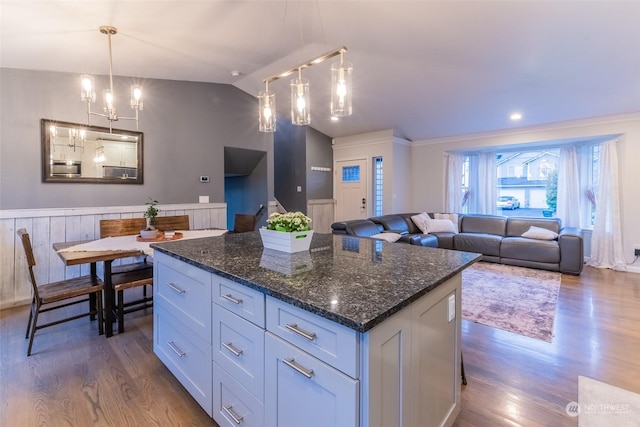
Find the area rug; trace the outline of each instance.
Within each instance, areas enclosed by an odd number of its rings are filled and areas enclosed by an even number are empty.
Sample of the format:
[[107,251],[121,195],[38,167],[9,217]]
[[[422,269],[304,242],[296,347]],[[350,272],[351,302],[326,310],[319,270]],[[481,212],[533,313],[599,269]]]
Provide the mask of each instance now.
[[552,342],[555,313],[561,278],[561,273],[490,263],[479,262],[464,270],[462,276],[462,318],[471,321],[548,342]]
[[567,404],[567,414],[578,417],[578,427],[600,427],[605,426],[628,427],[640,427],[640,395],[624,389],[585,377],[578,376],[578,405],[571,407]]

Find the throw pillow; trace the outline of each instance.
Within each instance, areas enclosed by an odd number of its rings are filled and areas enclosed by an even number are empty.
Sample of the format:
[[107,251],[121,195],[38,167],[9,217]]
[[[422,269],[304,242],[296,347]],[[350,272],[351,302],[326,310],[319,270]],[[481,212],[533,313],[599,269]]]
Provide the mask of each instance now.
[[558,234],[550,230],[543,228],[535,226],[531,226],[528,231],[522,234],[522,237],[541,240],[555,240],[558,236]]
[[427,234],[426,228],[425,223],[424,225],[425,220],[429,220],[431,219],[427,213],[423,211],[423,213],[416,215],[411,216],[411,219],[418,228],[420,229],[423,234]]
[[384,240],[391,243],[395,242],[401,238],[402,237],[400,234],[396,233],[390,233],[388,232],[384,233],[376,234],[369,237],[380,240]]
[[446,232],[451,233],[457,233],[457,228],[451,220],[445,219],[431,219],[424,221],[427,232],[428,233]]
[[434,219],[445,219],[450,220],[454,225],[456,235],[457,233],[459,221],[458,214],[452,213],[435,213],[434,215]]

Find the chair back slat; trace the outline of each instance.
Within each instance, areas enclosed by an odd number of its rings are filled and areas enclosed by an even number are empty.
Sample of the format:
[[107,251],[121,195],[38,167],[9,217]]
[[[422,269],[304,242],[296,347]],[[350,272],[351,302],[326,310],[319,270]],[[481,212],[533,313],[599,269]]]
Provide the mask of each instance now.
[[30,237],[26,229],[23,228],[16,231],[22,242],[23,247],[25,251],[27,262],[29,274],[29,280],[31,283],[34,294],[34,298],[39,298],[39,292],[33,268],[36,264],[35,257],[33,253]]
[[156,217],[155,227],[161,231],[172,230],[190,230],[189,219],[189,215],[178,215],[176,216],[160,216]]
[[17,233],[21,240],[26,254],[27,262],[29,267],[36,265],[35,259],[32,248],[29,235],[26,230],[27,229],[22,228],[17,231]]
[[257,217],[253,215],[243,214],[235,214],[234,221],[234,230],[233,228],[234,233],[250,232],[255,230],[256,221]]
[[[146,218],[127,218],[125,219],[108,219],[100,221],[100,238],[130,235],[138,235],[146,226]],[[168,230],[189,230],[189,215],[179,215],[177,216],[162,216],[156,217],[155,227],[159,230],[163,231]]]

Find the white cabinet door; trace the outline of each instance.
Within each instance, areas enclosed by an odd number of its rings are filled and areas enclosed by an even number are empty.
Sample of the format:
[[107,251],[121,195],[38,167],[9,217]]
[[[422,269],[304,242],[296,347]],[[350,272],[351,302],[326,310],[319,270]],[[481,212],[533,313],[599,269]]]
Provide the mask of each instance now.
[[282,427],[334,427],[358,426],[358,406],[359,382],[349,377],[285,341],[267,332],[265,338],[265,426]]
[[121,156],[122,166],[129,167],[137,167],[137,157],[136,152],[137,154],[136,144],[130,143],[123,143],[121,149]]
[[123,142],[105,142],[103,145],[105,158],[104,165],[108,166],[137,167],[137,145],[133,143]]

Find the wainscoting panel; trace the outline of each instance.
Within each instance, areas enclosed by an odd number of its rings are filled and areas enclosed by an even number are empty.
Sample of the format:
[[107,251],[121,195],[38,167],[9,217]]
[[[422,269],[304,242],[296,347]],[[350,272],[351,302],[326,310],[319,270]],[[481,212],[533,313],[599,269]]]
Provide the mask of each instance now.
[[[28,280],[28,273],[24,251],[16,233],[17,229],[24,228],[29,232],[36,260],[34,272],[39,283],[45,283],[70,278],[89,273],[89,265],[65,267],[52,247],[52,243],[99,239],[99,228],[100,220],[142,217],[147,205],[142,206],[129,206],[82,208],[8,210],[0,210],[0,309],[27,304],[31,301],[31,286]],[[226,228],[226,203],[211,203],[209,204],[189,204],[159,205],[159,216],[189,215],[190,229]]]
[[307,214],[312,220],[312,228],[315,232],[324,233],[331,233],[331,225],[334,221],[334,209],[335,203],[333,199],[317,199],[313,200],[308,200],[307,205]]

